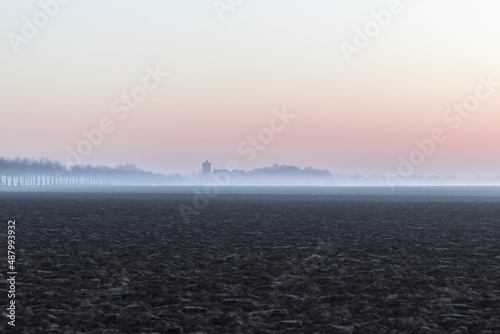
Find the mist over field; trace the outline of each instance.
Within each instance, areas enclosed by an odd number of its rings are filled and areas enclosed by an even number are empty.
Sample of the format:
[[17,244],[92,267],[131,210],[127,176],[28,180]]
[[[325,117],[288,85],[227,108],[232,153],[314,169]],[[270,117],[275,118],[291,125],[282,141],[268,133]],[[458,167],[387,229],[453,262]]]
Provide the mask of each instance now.
[[319,0],[246,0],[134,1],[4,0],[0,2],[0,238],[0,316],[0,333],[95,334],[99,333],[238,334],[332,333],[341,334],[405,333],[500,334],[500,112],[500,1],[496,0],[363,0],[341,1]]
[[49,187],[47,191],[69,186],[84,191],[87,187],[116,186],[206,186],[218,187],[237,186],[317,186],[338,187],[353,186],[364,187],[371,186],[396,188],[395,187],[407,186],[500,186],[500,178],[486,178],[478,177],[471,179],[463,179],[451,177],[443,178],[434,175],[426,177],[413,175],[405,178],[391,175],[332,174],[328,169],[320,170],[309,167],[303,169],[296,166],[287,166],[275,164],[271,167],[259,168],[250,171],[221,169],[200,170],[189,175],[174,174],[166,175],[143,170],[131,164],[126,164],[113,167],[104,166],[76,165],[66,167],[60,163],[46,158],[37,159],[19,158],[12,159],[0,157],[0,185],[4,191],[11,190],[15,187],[22,187],[30,189],[40,187]]

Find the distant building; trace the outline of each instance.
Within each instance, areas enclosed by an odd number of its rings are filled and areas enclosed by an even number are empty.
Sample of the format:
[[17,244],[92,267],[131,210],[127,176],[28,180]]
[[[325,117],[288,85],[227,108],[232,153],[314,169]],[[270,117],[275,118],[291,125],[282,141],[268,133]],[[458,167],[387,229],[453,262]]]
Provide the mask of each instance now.
[[226,169],[215,169],[213,172],[213,174],[229,174],[229,171]]
[[227,169],[214,169],[212,173],[213,174],[226,174],[232,176],[242,176],[246,174],[247,173],[243,170],[231,170],[231,171]]
[[211,163],[207,160],[206,162],[202,164],[202,174],[205,176],[209,176],[211,173]]
[[230,173],[231,176],[237,176],[235,177],[242,176],[243,176],[247,173],[243,170],[234,170],[230,171]]

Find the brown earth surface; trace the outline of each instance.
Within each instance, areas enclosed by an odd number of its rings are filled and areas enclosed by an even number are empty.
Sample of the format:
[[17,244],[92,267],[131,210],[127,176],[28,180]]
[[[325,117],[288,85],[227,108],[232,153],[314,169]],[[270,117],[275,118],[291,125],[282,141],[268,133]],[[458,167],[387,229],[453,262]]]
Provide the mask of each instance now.
[[[500,333],[500,198],[449,198],[350,196],[222,195],[212,198],[208,206],[186,222],[179,213],[179,203],[192,203],[192,194],[100,194],[0,193],[0,205],[3,223],[0,246],[7,254],[7,221],[16,219],[16,328],[6,325],[7,284],[1,284],[2,321],[0,329],[21,333],[378,333]],[[6,263],[0,276],[4,283],[6,279]]]

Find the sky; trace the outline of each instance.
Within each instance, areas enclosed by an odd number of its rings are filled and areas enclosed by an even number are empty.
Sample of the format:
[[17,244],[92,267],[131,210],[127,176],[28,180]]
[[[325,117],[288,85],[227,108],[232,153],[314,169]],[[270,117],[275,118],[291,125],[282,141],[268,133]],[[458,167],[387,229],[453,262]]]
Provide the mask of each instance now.
[[385,1],[365,0],[341,1],[313,0],[190,0],[110,1],[5,0],[0,3],[0,156],[48,157],[69,165],[76,163],[114,165],[131,162],[142,168],[165,173],[190,174],[201,169],[201,163],[210,159],[214,168],[236,167],[245,170],[279,164],[328,169],[333,173],[405,174],[403,164],[415,174],[465,177],[500,176],[500,103],[500,2],[496,0],[458,1],[432,0]]

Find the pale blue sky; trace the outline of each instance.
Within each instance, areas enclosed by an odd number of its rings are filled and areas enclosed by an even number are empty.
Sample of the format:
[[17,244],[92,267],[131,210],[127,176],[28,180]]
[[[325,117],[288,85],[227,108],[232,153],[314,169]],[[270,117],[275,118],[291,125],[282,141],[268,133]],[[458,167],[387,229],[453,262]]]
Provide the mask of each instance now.
[[[41,9],[37,0],[5,0],[0,3],[0,110],[3,120],[11,126],[0,134],[1,148],[4,155],[45,156],[64,161],[67,146],[75,146],[82,138],[82,130],[95,127],[103,117],[111,117],[110,103],[142,81],[147,66],[161,66],[171,76],[142,103],[128,120],[116,124],[116,130],[83,161],[90,164],[130,162],[159,171],[176,172],[198,168],[198,162],[208,159],[221,162],[241,158],[236,149],[240,143],[266,126],[273,108],[286,106],[297,113],[297,121],[278,136],[251,162],[243,161],[245,169],[276,163],[306,165],[342,172],[381,173],[397,164],[398,155],[412,152],[415,140],[425,138],[436,126],[441,126],[444,111],[473,92],[479,77],[494,74],[500,79],[500,19],[500,2],[495,0],[457,1],[434,0],[402,1],[404,12],[392,17],[392,22],[348,63],[339,47],[342,42],[353,43],[356,27],[362,28],[373,19],[371,12],[386,9],[389,1],[361,0],[352,1],[300,0],[245,0],[221,21],[210,0],[174,1],[157,0],[145,1],[122,0],[116,1],[74,0],[60,8],[59,13],[15,54],[6,35],[21,32],[24,17],[30,18]],[[500,91],[481,106],[481,110],[422,167],[422,173],[491,174],[500,169],[500,153],[497,149],[500,100]]]

